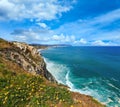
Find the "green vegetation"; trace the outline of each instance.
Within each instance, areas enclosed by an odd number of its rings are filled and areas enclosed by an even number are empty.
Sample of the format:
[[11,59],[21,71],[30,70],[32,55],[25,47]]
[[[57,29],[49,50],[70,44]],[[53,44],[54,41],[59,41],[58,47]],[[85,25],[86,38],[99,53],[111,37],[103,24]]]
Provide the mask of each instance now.
[[[34,73],[35,68],[32,72],[28,69],[24,69],[24,67],[28,67],[28,66],[24,64],[29,63],[31,64],[29,66],[37,67],[36,66],[43,62],[43,59],[38,54],[34,55],[33,56],[30,50],[32,49],[29,49],[25,51],[21,51],[16,45],[11,42],[8,42],[2,39],[0,39],[0,107],[105,107],[97,101],[92,98],[92,97],[84,95],[77,93],[71,92],[68,90],[66,86],[55,84],[57,83],[53,83],[47,80],[43,74],[45,73],[44,65],[42,63],[42,66],[40,70],[42,71],[41,74],[38,75]],[[23,61],[21,60],[19,60],[23,58],[26,63],[22,63]],[[21,62],[22,64],[24,66],[21,66]]]
[[60,87],[48,84],[44,78],[40,76],[35,76],[28,74],[24,73],[18,74],[15,72],[9,70],[3,65],[5,64],[0,63],[0,106],[3,107],[14,107],[14,106],[18,107],[23,107],[29,105],[27,106],[45,107],[54,106],[60,103],[61,103],[67,106],[67,105],[71,105],[73,103],[70,92],[65,88]]

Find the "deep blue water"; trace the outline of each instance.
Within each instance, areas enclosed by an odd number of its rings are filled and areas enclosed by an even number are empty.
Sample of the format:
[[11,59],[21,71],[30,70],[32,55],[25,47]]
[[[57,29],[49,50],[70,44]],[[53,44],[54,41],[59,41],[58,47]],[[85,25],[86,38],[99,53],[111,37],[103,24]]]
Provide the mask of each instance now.
[[70,90],[79,92],[85,94],[90,95],[97,99],[101,102],[105,104],[109,107],[120,107],[120,47],[60,47],[58,48],[51,48],[42,51],[42,54],[47,64],[47,69],[49,70],[59,83],[62,83],[69,86],[70,88]]

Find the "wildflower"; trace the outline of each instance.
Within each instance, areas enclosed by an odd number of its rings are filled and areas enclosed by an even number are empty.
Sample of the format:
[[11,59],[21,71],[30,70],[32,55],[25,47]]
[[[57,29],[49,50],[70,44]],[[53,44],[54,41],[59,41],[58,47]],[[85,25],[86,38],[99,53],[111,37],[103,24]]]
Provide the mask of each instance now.
[[22,88],[18,87],[18,91],[19,90]]
[[32,95],[32,93],[29,93],[29,95]]
[[32,89],[32,93],[34,90],[35,89]]
[[61,102],[62,102],[61,98],[60,101]]
[[10,88],[8,87],[7,85],[6,89]]
[[9,99],[7,98],[9,97],[5,97],[5,100]]
[[5,95],[8,95],[9,93],[10,92],[6,92]]
[[7,103],[5,102],[7,101],[3,101],[3,104]]
[[13,87],[12,83],[10,86],[11,87]]
[[43,90],[43,88],[40,88],[40,90]]
[[38,100],[37,101],[38,106],[40,104]]

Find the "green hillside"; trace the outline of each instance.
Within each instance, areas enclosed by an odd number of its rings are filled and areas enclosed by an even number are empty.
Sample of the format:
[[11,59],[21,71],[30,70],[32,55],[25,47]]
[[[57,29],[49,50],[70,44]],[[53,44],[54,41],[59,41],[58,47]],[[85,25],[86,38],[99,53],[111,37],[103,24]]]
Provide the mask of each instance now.
[[8,54],[3,52],[4,49],[14,49],[15,48],[14,44],[11,43],[3,40],[4,39],[0,39],[0,107],[102,107],[104,106],[97,101],[92,98],[92,97],[76,93],[70,92],[66,86],[60,85],[59,85],[56,83],[48,81],[44,76],[45,75],[35,74],[31,73],[26,70],[19,65],[15,60],[11,60],[9,56],[8,58],[3,54]]

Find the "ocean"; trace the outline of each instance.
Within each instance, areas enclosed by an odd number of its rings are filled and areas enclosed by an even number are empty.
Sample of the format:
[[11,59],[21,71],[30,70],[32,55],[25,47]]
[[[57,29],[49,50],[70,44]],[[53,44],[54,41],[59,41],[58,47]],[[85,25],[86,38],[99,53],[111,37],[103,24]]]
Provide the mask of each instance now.
[[59,47],[51,48],[44,50],[41,51],[42,56],[43,56],[45,61],[47,65],[47,68],[55,78],[58,82],[66,85],[69,86],[71,91],[80,92],[80,93],[92,96],[102,103],[107,105],[109,107],[120,107],[120,47],[88,47],[74,47],[70,46],[72,47]]

